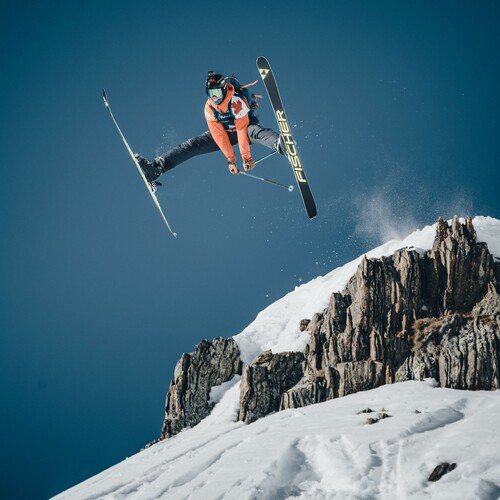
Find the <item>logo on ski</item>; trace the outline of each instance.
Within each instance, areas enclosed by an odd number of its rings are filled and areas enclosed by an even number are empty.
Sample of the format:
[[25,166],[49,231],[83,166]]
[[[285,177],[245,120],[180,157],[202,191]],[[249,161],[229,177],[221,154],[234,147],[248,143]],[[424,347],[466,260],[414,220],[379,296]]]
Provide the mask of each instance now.
[[270,70],[264,69],[262,69],[260,70],[261,78],[264,80],[268,74]]
[[276,116],[281,133],[285,141],[286,146],[289,160],[292,166],[297,181],[301,183],[305,183],[307,182],[297,151],[290,129],[288,122],[285,116],[283,110],[276,110]]

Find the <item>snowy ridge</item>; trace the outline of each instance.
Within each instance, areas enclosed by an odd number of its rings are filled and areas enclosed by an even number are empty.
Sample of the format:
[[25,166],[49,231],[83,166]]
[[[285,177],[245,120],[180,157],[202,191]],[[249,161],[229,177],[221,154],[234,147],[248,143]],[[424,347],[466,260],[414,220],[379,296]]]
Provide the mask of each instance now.
[[[60,499],[199,499],[270,499],[281,498],[320,499],[456,499],[500,499],[500,434],[496,428],[500,411],[500,392],[472,392],[437,388],[434,381],[417,382],[413,381],[390,385],[304,408],[282,411],[247,425],[236,421],[239,407],[240,378],[212,389],[211,398],[216,404],[211,414],[198,425],[147,449],[56,497]],[[303,349],[309,338],[298,329],[299,321],[325,309],[332,291],[341,291],[361,261],[362,256],[294,290],[262,311],[252,323],[235,338],[246,363],[268,348],[276,352]],[[367,253],[368,258],[390,255],[400,248],[411,247],[423,252],[431,248],[437,230],[434,224],[413,233],[404,239],[391,241]],[[489,217],[477,217],[472,220],[480,241],[486,241],[493,255],[500,256],[500,221]],[[457,468],[435,483],[427,481],[430,473],[441,462],[457,463]],[[366,418],[384,412],[391,416],[372,425],[365,425]],[[358,413],[368,407],[375,411],[370,415]]]
[[[249,425],[233,422],[238,385],[233,386],[222,398],[211,415],[196,427],[185,431],[138,454],[56,497],[60,499],[160,499],[274,499],[278,498],[323,499],[463,499],[494,499],[500,496],[500,435],[495,427],[500,413],[500,392],[473,392],[436,388],[433,381],[418,382],[410,381],[387,386],[304,408],[279,412]],[[427,479],[436,465],[445,461],[457,464],[457,468],[434,484]],[[391,416],[372,425],[364,424],[367,417],[376,416],[383,411]],[[358,413],[368,408],[374,410],[371,414]]]
[[[370,258],[378,258],[391,255],[399,249],[408,247],[423,253],[431,249],[436,233],[436,223],[412,233],[404,239],[398,240],[392,240],[376,248],[341,267],[337,268],[326,275],[315,279],[297,288],[259,313],[255,320],[239,334],[234,337],[240,349],[242,361],[248,363],[262,352],[269,349],[274,352],[295,351],[303,351],[309,340],[308,336],[300,332],[299,327],[300,319],[311,318],[314,313],[320,312],[327,307],[331,293],[341,291],[354,274],[364,255]],[[478,241],[487,243],[490,251],[494,255],[500,258],[500,221],[494,218],[477,216],[472,221],[478,237]]]

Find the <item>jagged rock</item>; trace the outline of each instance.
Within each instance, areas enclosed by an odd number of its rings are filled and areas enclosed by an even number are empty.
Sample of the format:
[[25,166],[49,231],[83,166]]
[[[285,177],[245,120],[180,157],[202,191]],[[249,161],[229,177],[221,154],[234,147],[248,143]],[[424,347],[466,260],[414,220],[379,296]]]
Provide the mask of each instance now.
[[489,251],[486,243],[477,243],[476,234],[470,217],[466,218],[465,224],[460,223],[458,217],[454,216],[451,227],[442,219],[438,220],[436,237],[432,248],[426,261],[427,267],[427,275],[425,291],[428,297],[427,305],[431,307],[435,315],[446,314],[452,312],[468,312],[485,296],[489,284],[496,282],[493,258]]
[[379,259],[363,259],[355,274],[341,293],[332,293],[327,309],[321,314],[322,321],[308,327],[311,338],[306,354],[307,361],[304,380],[285,394],[286,407],[292,408],[377,387],[382,384],[413,379],[436,378],[442,386],[455,388],[494,390],[500,386],[500,300],[496,278],[496,267],[485,243],[478,243],[471,219],[467,218],[464,225],[455,216],[450,226],[443,220],[438,221],[436,235],[432,250],[423,255],[413,250],[401,249],[392,256]]
[[304,332],[307,328],[310,323],[310,320],[308,319],[302,319],[300,322],[299,326],[299,330],[302,332]]
[[[400,249],[391,256],[378,259],[364,258],[343,291],[332,293],[327,308],[300,322],[300,330],[310,334],[310,341],[304,353],[263,353],[245,368],[242,375],[239,419],[249,423],[273,411],[304,406],[390,383],[412,379],[435,378],[441,386],[462,389],[496,390],[500,388],[500,262],[495,262],[485,243],[478,243],[470,217],[462,224],[455,216],[451,224],[439,219],[432,249],[423,255],[413,249]],[[242,372],[237,345],[231,340],[216,339],[213,343],[201,343],[194,354],[185,354],[178,363],[167,399],[167,413],[161,438],[171,436],[188,425],[194,425],[210,412],[212,406],[209,400],[210,389]]]
[[472,312],[474,316],[489,316],[491,320],[500,315],[500,296],[495,287],[490,284],[488,288],[488,292],[480,302],[474,307]]
[[455,463],[449,464],[451,463],[444,462],[435,467],[435,468],[429,477],[428,480],[433,482],[437,481],[443,477],[446,474],[452,471],[456,468],[457,464]]
[[482,318],[466,319],[462,316],[455,316],[454,324],[450,323],[444,331],[440,345],[441,352],[439,358],[439,380],[442,386],[459,389],[480,390],[495,390],[500,388],[499,354],[500,339],[499,324],[486,322]]
[[358,412],[358,415],[361,414],[373,413],[373,410],[371,408],[367,408]]
[[367,359],[369,360],[344,363],[339,363],[335,369],[338,375],[334,378],[336,383],[333,388],[334,393],[336,397],[341,397],[358,392],[362,390],[368,390],[382,385],[384,381],[384,367],[383,363]]
[[312,382],[306,379],[302,379],[293,387],[283,393],[281,401],[280,409],[298,408],[325,401],[333,398],[329,397],[326,385],[326,381],[322,379]]
[[500,259],[497,257],[495,257],[494,262],[494,271],[496,282],[496,290],[499,294],[500,292]]
[[283,393],[288,389],[297,384],[303,376],[303,365],[304,357],[303,353],[289,352],[274,354],[270,351],[265,351],[244,369],[241,384],[239,420],[249,423],[280,409]]
[[209,415],[214,405],[210,400],[210,392],[212,388],[230,380],[236,375],[240,375],[242,370],[242,364],[238,347],[236,343],[232,338],[228,339],[218,338],[211,341],[205,340],[198,344],[194,353],[183,355],[177,364],[174,373],[174,380],[171,382],[166,401],[166,414],[161,435],[162,440],[179,432],[186,427],[195,425],[208,415]]

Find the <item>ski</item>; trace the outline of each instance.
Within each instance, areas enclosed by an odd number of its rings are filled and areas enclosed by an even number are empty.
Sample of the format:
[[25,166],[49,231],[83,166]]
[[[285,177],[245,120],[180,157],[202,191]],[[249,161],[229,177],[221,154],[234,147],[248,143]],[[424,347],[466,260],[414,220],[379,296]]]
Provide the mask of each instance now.
[[289,161],[292,167],[305,207],[307,214],[311,220],[317,215],[317,210],[315,202],[293,138],[290,126],[286,116],[273,71],[268,61],[264,56],[257,59],[257,67],[267,92],[282,136],[284,137]]
[[148,182],[129,144],[121,130],[114,116],[108,101],[107,95],[105,90],[103,88],[103,97],[105,105],[108,110],[112,120],[115,126],[119,133],[124,144],[139,172],[141,177],[145,184],[152,199],[159,211],[165,224],[172,235],[176,238],[177,234],[172,229],[165,215],[156,195],[156,187],[161,184],[158,182],[154,182],[152,183]]

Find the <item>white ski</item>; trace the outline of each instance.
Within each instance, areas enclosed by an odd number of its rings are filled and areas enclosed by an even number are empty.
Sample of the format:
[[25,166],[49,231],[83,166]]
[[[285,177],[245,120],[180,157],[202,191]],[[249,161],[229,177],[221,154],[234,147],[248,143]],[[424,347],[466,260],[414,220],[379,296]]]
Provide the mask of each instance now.
[[149,193],[160,213],[167,227],[170,232],[176,239],[177,233],[173,231],[163,211],[156,195],[156,183],[152,183],[148,182],[132,150],[120,128],[116,120],[110,107],[106,92],[103,88],[103,97],[105,105],[108,110],[114,124],[119,133],[124,144],[139,172],[147,188]]

